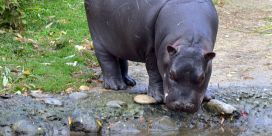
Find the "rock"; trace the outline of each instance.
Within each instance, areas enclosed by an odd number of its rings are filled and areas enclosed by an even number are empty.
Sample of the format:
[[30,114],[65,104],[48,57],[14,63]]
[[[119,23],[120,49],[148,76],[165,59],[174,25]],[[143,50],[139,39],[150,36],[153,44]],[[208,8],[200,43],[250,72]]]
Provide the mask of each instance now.
[[63,126],[52,126],[51,129],[52,132],[47,134],[50,136],[50,135],[55,136],[70,136],[70,131],[69,127]]
[[17,95],[22,95],[21,91],[18,91],[13,94]]
[[75,112],[74,112],[72,116],[69,120],[70,128],[71,131],[79,132],[92,133],[97,133],[99,132],[101,127],[97,122],[95,118],[91,115],[87,113]]
[[137,103],[142,104],[152,104],[156,103],[156,100],[154,98],[147,95],[137,95],[134,97],[134,101]]
[[54,97],[52,95],[48,94],[43,94],[42,91],[38,90],[34,90],[36,91],[31,91],[30,94],[31,97],[36,98],[47,98]]
[[118,121],[120,122],[117,122],[113,124],[109,127],[110,131],[110,133],[115,134],[123,134],[121,135],[127,134],[131,134],[129,135],[134,134],[142,132],[136,127],[135,123],[131,122],[132,121],[124,122]]
[[25,135],[30,136],[43,135],[44,133],[44,131],[40,128],[34,125],[31,121],[25,120],[21,120],[19,121],[14,124],[13,125],[12,127],[14,132],[18,135]]
[[81,91],[87,91],[91,89],[87,86],[80,86],[79,89]]
[[179,128],[175,121],[173,121],[170,117],[166,116],[161,117],[163,118],[154,119],[154,122],[153,120],[152,125],[150,131],[157,132],[173,131],[177,131]]
[[0,127],[0,135],[7,136],[13,136],[14,135],[12,129],[8,126],[4,126],[6,127]]
[[208,102],[209,103],[204,104],[204,108],[208,110],[209,111],[220,114],[233,114],[236,110],[237,112],[237,109],[231,105],[215,99],[213,99]]
[[62,106],[63,104],[61,101],[55,98],[43,98],[42,101],[43,101],[47,104],[59,106]]
[[107,107],[114,108],[120,108],[124,106],[128,106],[127,105],[125,102],[119,100],[115,100],[107,102],[106,106],[107,104]]
[[11,94],[7,94],[1,95],[0,93],[0,98],[5,99],[9,99],[13,97]]
[[73,92],[75,93],[71,93],[69,96],[70,99],[73,100],[82,100],[88,97],[88,94],[81,92]]

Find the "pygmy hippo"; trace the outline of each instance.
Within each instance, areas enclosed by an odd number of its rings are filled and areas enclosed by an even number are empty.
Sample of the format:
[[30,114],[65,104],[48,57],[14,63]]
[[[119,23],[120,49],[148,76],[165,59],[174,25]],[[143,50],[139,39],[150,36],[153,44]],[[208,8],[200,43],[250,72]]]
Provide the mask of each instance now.
[[218,17],[214,6],[211,0],[85,0],[85,6],[89,28],[92,38],[94,44],[95,52],[102,70],[103,78],[103,86],[107,89],[119,90],[126,89],[127,86],[133,86],[137,83],[128,75],[128,60],[146,63],[146,67],[149,77],[148,95],[153,97],[159,102],[164,102],[168,108],[176,111],[195,112],[198,110],[204,98],[206,92],[212,69],[212,60],[215,56],[213,50],[216,38],[218,27]]

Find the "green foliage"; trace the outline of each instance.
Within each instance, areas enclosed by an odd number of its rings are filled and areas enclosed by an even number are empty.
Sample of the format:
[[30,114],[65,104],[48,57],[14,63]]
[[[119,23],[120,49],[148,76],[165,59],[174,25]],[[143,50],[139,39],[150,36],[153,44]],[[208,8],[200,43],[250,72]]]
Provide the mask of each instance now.
[[0,28],[2,27],[16,29],[22,29],[24,24],[26,23],[24,19],[24,11],[23,13],[21,2],[22,4],[22,0],[0,0]]

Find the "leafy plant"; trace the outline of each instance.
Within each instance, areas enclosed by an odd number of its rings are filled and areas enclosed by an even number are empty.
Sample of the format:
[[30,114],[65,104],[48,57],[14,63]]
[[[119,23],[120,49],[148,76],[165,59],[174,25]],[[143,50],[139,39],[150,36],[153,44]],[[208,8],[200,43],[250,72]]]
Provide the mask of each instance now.
[[27,22],[24,19],[24,13],[22,9],[21,0],[0,0],[0,27],[10,28],[15,29],[22,29],[25,23]]

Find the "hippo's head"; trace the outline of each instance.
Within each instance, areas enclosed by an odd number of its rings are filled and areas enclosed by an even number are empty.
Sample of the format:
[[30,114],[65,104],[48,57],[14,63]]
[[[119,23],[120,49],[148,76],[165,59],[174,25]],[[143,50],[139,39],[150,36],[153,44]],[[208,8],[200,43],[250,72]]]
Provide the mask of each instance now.
[[215,57],[215,53],[203,50],[199,47],[189,46],[185,47],[179,46],[167,46],[167,51],[169,55],[169,60],[165,69],[166,70],[163,78],[164,84],[164,101],[167,107],[172,110],[178,111],[182,111],[194,113],[198,110],[202,102],[207,88],[211,73],[211,60]]

